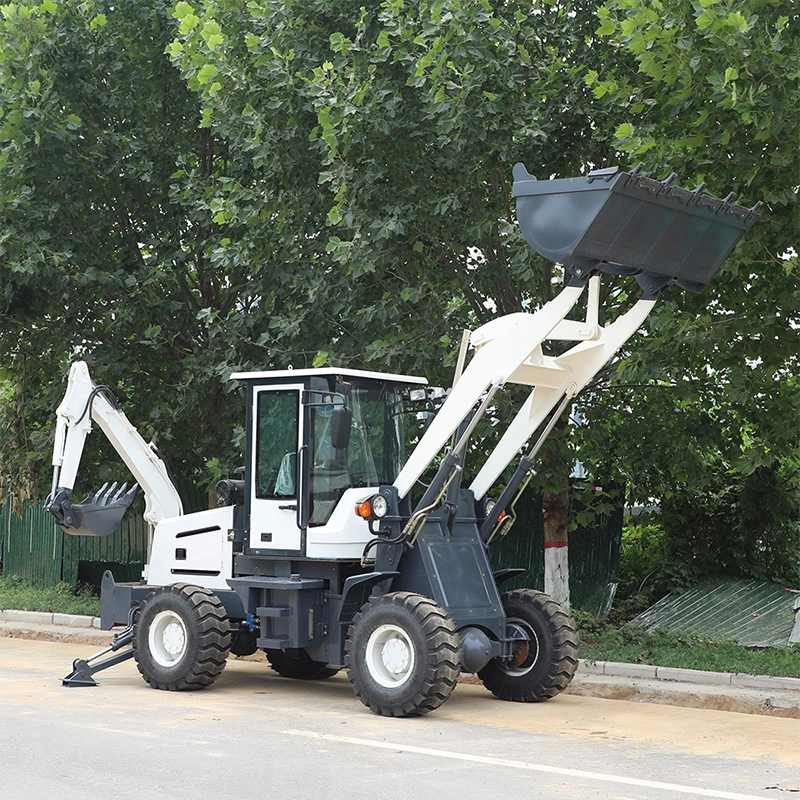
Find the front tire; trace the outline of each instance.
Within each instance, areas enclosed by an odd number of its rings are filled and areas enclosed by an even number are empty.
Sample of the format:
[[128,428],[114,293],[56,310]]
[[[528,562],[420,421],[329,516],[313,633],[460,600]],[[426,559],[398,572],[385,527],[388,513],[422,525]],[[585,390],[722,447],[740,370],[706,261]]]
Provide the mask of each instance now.
[[486,687],[499,699],[518,702],[538,702],[552,698],[565,689],[572,679],[578,666],[580,639],[574,621],[558,603],[544,593],[528,589],[507,592],[502,598],[507,618],[507,637],[521,639],[514,656],[509,659],[494,658],[477,674]]
[[395,592],[370,600],[355,617],[349,629],[344,651],[349,679],[357,696],[375,713],[387,716],[403,717],[424,715],[437,708],[447,700],[455,687],[459,673],[459,640],[453,620],[429,598],[409,592]]
[[172,691],[205,688],[215,681],[224,668],[231,644],[231,630],[222,605],[218,598],[208,589],[186,584],[178,584],[158,588],[141,603],[134,629],[133,650],[137,666],[144,679],[154,688]]

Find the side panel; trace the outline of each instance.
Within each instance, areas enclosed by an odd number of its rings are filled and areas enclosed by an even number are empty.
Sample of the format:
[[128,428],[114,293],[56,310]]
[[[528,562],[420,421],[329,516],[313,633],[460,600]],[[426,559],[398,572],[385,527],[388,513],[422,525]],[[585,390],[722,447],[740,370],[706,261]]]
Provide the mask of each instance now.
[[373,538],[366,521],[355,514],[355,505],[377,492],[379,487],[373,488],[353,488],[345,491],[327,523],[320,526],[311,526],[307,529],[306,554],[309,559],[336,559],[359,560],[367,542]]
[[[450,528],[446,516],[441,513],[429,515],[412,548],[402,554],[397,568],[401,573],[392,580],[391,591],[403,590],[421,593],[434,599],[455,621],[457,628],[473,626],[481,627],[499,639],[505,638],[505,614],[474,512],[474,497],[469,490],[461,490],[456,519]],[[380,554],[376,562],[378,569],[392,568],[391,563],[384,561]],[[386,546],[378,546],[388,551]]]
[[168,585],[185,582],[212,589],[228,589],[227,578],[232,577],[233,543],[228,536],[233,527],[234,507],[227,507],[166,519],[155,527],[150,563],[146,574],[149,585]]

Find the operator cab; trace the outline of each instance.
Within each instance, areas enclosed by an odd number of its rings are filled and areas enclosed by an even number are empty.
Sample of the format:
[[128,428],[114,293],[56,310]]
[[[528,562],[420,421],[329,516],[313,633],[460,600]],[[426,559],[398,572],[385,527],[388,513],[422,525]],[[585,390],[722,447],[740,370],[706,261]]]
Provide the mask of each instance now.
[[245,542],[244,554],[317,558],[358,558],[370,536],[368,528],[353,512],[354,504],[382,485],[392,484],[405,462],[405,437],[403,421],[403,394],[409,388],[428,384],[420,377],[331,368],[267,372],[234,373],[231,378],[247,382],[247,452],[244,479]]

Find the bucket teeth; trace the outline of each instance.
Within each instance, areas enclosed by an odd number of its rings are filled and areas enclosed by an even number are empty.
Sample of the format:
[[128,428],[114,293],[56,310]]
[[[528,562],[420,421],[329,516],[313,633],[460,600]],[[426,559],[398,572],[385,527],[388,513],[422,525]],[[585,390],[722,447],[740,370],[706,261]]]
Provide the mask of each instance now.
[[73,535],[106,536],[118,528],[126,512],[134,500],[139,487],[135,482],[129,489],[126,482],[118,489],[118,484],[115,482],[110,485],[106,482],[94,493],[87,496],[81,503],[73,504],[71,498],[71,490],[60,489],[54,497],[48,498],[46,508],[55,518],[58,525],[66,532]]
[[132,501],[138,489],[138,484],[133,484],[129,489],[127,482],[123,483],[121,487],[117,489],[118,484],[114,482],[109,486],[107,481],[94,493],[87,496],[79,505],[84,506],[92,505],[99,507],[106,506],[122,502],[128,500]]

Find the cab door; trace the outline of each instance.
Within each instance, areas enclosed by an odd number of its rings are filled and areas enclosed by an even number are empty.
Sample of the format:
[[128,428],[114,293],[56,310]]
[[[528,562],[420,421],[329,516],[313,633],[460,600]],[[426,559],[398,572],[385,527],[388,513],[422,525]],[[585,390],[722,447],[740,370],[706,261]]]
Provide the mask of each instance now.
[[300,527],[298,493],[302,490],[298,460],[303,433],[302,428],[301,399],[303,387],[299,385],[283,386],[279,388],[257,387],[254,391],[254,413],[252,417],[250,468],[250,515],[249,550],[289,555],[300,554],[302,549],[302,532]]

